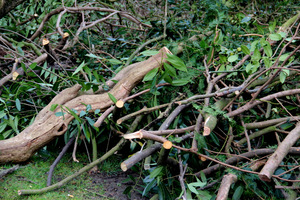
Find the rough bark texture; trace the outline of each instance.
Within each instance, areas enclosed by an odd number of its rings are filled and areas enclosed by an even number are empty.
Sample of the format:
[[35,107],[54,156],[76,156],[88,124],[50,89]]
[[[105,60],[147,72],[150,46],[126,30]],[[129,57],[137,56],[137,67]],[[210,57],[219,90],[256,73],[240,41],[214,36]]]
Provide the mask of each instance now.
[[5,15],[17,6],[23,2],[27,1],[25,0],[0,0],[0,18],[4,17]]
[[222,180],[221,185],[218,192],[216,199],[217,200],[226,200],[228,197],[229,192],[231,185],[237,181],[237,176],[234,174],[228,174],[224,176]]
[[296,126],[280,144],[276,150],[268,160],[267,162],[259,174],[259,178],[264,181],[271,181],[271,178],[273,174],[278,167],[279,165],[288,153],[289,149],[299,140],[300,136],[300,122],[298,122]]
[[[113,104],[107,93],[96,95],[85,95],[77,96],[81,87],[80,85],[76,85],[71,88],[66,89],[56,96],[37,116],[34,122],[15,137],[5,140],[0,141],[0,163],[15,162],[20,162],[25,161],[31,157],[37,150],[45,145],[56,137],[65,133],[69,123],[75,118],[70,114],[68,113],[66,108],[73,109],[79,112],[86,109],[85,105],[91,105],[93,111],[97,109],[104,110]],[[166,54],[171,52],[165,47],[161,49],[159,54],[151,57],[147,60],[139,63],[129,70],[123,69],[127,71],[119,82],[109,91],[117,100],[125,98],[136,85],[150,70],[161,66],[162,62],[165,62]],[[50,107],[54,104],[59,104],[59,105],[54,112],[50,111]],[[65,112],[64,116],[56,117],[55,113],[61,111]],[[65,110],[61,110],[62,107]]]

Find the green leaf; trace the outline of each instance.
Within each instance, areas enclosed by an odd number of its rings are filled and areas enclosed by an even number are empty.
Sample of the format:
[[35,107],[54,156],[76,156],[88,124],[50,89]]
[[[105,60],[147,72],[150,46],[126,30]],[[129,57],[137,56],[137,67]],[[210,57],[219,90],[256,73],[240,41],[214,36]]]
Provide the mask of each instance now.
[[17,50],[20,55],[23,56],[24,56],[24,52],[20,46],[17,46]]
[[273,53],[271,47],[272,46],[268,43],[264,46],[263,47],[264,51],[268,57],[271,57]]
[[2,134],[6,127],[7,127],[7,123],[4,122],[0,124],[0,133]]
[[253,52],[257,47],[258,42],[259,44],[259,40],[255,40],[255,41],[251,43],[250,53],[251,52]]
[[79,117],[83,117],[82,116],[86,115],[86,112],[82,110],[79,115]]
[[207,179],[204,173],[205,172],[200,171],[200,174],[202,182],[207,183]]
[[122,63],[122,61],[115,59],[108,59],[109,62],[113,65],[123,64]]
[[190,79],[184,78],[180,79],[177,79],[172,81],[172,85],[175,86],[181,86],[185,85],[190,82]]
[[20,111],[21,111],[21,103],[19,99],[17,98],[15,103],[16,105],[17,110]]
[[176,77],[177,76],[176,71],[172,66],[167,63],[164,63],[164,67],[167,73],[171,76]]
[[233,200],[239,200],[241,197],[243,193],[243,189],[244,190],[242,186],[241,186],[237,187],[237,188],[234,193],[232,199]]
[[270,23],[269,28],[270,33],[273,33],[275,30],[276,25],[276,21],[272,22],[274,23]]
[[279,61],[283,61],[287,59],[286,58],[290,55],[290,53],[286,53],[286,54],[281,55],[279,59]]
[[280,74],[280,82],[283,83],[284,83],[287,76],[287,74],[285,72],[281,71]]
[[150,178],[154,178],[158,176],[158,174],[159,176],[162,170],[163,170],[163,166],[159,166],[161,167],[156,167],[150,174]]
[[288,33],[282,32],[277,33],[279,34],[283,37],[281,38],[285,38],[287,34]]
[[117,100],[112,94],[108,93],[109,98],[115,103],[117,102]]
[[75,71],[72,75],[72,76],[76,74],[80,71],[81,71],[84,66],[85,66],[85,62],[83,61],[80,65]]
[[170,54],[167,54],[167,58],[168,56],[167,61],[169,61],[172,65],[172,66],[179,70],[187,72],[187,70],[186,66],[182,60],[178,57],[174,55]]
[[85,123],[82,127],[82,128],[84,135],[88,142],[90,142],[91,135],[89,130],[87,126],[86,125]]
[[95,123],[94,120],[89,117],[85,117],[89,124],[93,127]]
[[[2,118],[7,115],[6,114],[4,111],[0,111],[0,118]],[[1,134],[1,130],[0,132]]]
[[278,41],[282,39],[282,36],[280,34],[276,33],[275,34],[271,34],[270,33],[269,38],[274,41]]
[[243,45],[241,45],[242,52],[245,54],[250,55],[250,51],[247,46]]
[[[69,109],[71,108],[65,107],[70,113],[77,121],[81,122],[81,120],[76,113],[77,112],[78,113],[77,111],[72,109],[73,110]],[[75,111],[76,111],[76,112],[75,112]]]
[[198,198],[198,199],[205,200],[210,200],[212,197],[208,191],[202,190],[198,190],[197,192],[199,193],[196,195]]
[[33,63],[28,67],[33,70],[37,65],[37,63]]
[[155,55],[159,53],[159,51],[151,50],[147,50],[140,53],[145,56],[151,56]]
[[193,183],[189,183],[191,184],[187,184],[188,187],[191,192],[195,194],[198,194],[198,192],[194,186],[193,187]]
[[55,116],[59,117],[60,116],[64,116],[66,114],[63,112],[57,112],[56,111]]
[[271,59],[267,57],[263,57],[263,60],[266,68],[270,68],[272,64],[271,60],[269,60]]
[[96,109],[94,112],[95,114],[99,114],[100,113],[100,109]]
[[158,194],[159,200],[167,200],[172,199],[172,196],[170,195],[170,191],[168,191],[167,186],[166,188],[165,184],[159,184],[158,187]]
[[58,104],[52,104],[50,110],[50,111],[54,112],[53,111],[57,108]]
[[89,112],[92,108],[92,107],[89,103],[86,107],[86,111]]
[[158,72],[158,68],[153,68],[155,69],[150,70],[145,76],[143,79],[143,81],[148,81],[153,79],[157,73]]
[[241,23],[245,23],[250,21],[251,19],[251,15],[249,15],[245,17],[241,20]]
[[156,186],[156,179],[154,179],[148,184],[147,184],[142,194],[142,196],[143,196],[147,195],[152,188]]
[[251,56],[251,60],[254,61],[259,61],[261,57],[261,56],[260,52],[258,48],[257,47],[254,51],[253,55]]
[[85,56],[98,59],[104,59],[101,57],[97,56],[93,54],[86,54]]
[[87,72],[87,74],[89,77],[90,82],[92,79],[92,74],[90,68],[88,66],[84,66],[83,69],[86,74]]
[[229,57],[228,58],[228,62],[233,62],[237,60],[238,59],[238,55],[236,54],[234,55],[233,55]]

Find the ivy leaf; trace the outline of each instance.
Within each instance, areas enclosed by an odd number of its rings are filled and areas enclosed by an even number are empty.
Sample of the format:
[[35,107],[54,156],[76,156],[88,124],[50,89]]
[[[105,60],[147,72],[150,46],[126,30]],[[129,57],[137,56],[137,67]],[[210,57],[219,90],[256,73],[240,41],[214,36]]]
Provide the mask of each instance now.
[[174,55],[170,54],[167,54],[167,61],[169,61],[176,69],[187,72],[187,70],[186,66],[182,60],[178,57]]

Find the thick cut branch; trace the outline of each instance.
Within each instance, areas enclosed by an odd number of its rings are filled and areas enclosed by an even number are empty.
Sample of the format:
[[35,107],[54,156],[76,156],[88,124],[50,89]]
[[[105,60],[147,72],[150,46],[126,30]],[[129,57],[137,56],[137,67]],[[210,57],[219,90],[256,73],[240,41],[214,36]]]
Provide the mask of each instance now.
[[230,188],[231,185],[237,181],[237,176],[234,174],[227,174],[226,176],[225,174],[222,180],[221,185],[218,192],[216,199],[217,200],[226,200],[228,197],[229,192]]
[[[66,98],[70,95],[77,96],[80,86],[74,86],[75,90],[65,96],[65,91],[55,97],[56,100],[51,102],[47,107],[43,109],[32,124],[15,137],[5,140],[0,141],[0,163],[13,162],[21,162],[26,160],[32,156],[35,152],[56,137],[65,133],[69,124],[75,117],[68,113],[66,108],[77,111],[77,114],[86,109],[86,105],[91,105],[91,112],[97,109],[104,110],[113,104],[107,93],[96,95],[83,95],[69,100],[64,103],[60,103],[61,99]],[[143,77],[151,70],[161,66],[164,61],[165,63],[166,54],[171,52],[165,47],[160,50],[160,53],[149,58],[148,60],[135,64],[135,67],[128,71],[120,81],[109,91],[113,96],[119,100],[128,96],[130,92]],[[51,104],[61,104],[54,112],[50,111]],[[65,113],[65,115],[58,117],[54,114],[61,111]]]
[[264,181],[271,181],[271,178],[273,174],[278,167],[279,165],[287,154],[289,150],[297,141],[300,137],[300,122],[298,122],[296,126],[280,144],[277,149],[268,160],[267,162],[259,174],[259,178]]
[[[225,164],[229,164],[231,165],[239,162],[243,160],[248,158],[249,159],[256,156],[262,156],[270,154],[271,154],[276,150],[272,149],[265,148],[263,149],[258,149],[238,155],[232,157],[226,160]],[[215,171],[219,169],[225,167],[219,164],[217,164],[212,166],[202,170],[202,171],[206,176],[209,175]],[[300,153],[300,147],[293,147],[288,150],[288,152],[291,154],[295,154],[299,155]],[[200,177],[200,173],[202,172],[197,172],[195,175],[198,177]]]

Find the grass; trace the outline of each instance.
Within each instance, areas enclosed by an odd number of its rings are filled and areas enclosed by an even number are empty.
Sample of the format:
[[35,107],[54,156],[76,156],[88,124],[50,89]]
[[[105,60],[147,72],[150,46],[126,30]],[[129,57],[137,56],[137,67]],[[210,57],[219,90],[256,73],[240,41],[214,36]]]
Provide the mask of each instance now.
[[[20,196],[16,193],[21,189],[40,189],[47,186],[46,184],[49,168],[56,157],[49,157],[47,158],[39,156],[35,156],[26,164],[21,165],[19,169],[12,173],[5,176],[0,179],[0,199],[71,199],[106,199],[102,196],[104,193],[104,189],[102,185],[92,184],[92,178],[86,173],[73,180],[59,189],[54,191],[38,195]],[[67,160],[71,158],[70,154],[65,156],[56,167],[52,179],[52,184],[57,182],[72,174],[85,166],[88,162],[86,157],[78,157],[79,163]],[[119,164],[115,163],[117,159],[111,158],[100,165],[102,171],[110,171],[117,170]],[[12,167],[14,165],[6,165],[0,166],[0,170]]]

